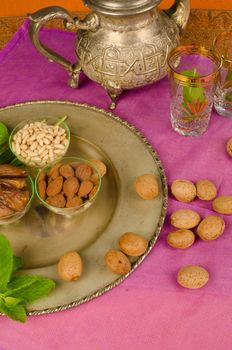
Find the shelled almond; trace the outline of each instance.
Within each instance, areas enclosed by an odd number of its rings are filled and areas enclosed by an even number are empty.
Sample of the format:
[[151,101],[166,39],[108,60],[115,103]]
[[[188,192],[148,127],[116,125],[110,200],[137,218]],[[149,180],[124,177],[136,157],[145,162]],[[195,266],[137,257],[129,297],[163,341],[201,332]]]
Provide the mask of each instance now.
[[[36,184],[38,193],[41,199],[45,201],[49,205],[60,208],[71,208],[80,206],[87,201],[92,199],[97,194],[99,187],[99,175],[95,169],[94,164],[92,168],[91,163],[79,161],[77,162],[63,163],[61,162],[55,165],[46,171],[41,171]],[[94,181],[91,181],[93,177]]]

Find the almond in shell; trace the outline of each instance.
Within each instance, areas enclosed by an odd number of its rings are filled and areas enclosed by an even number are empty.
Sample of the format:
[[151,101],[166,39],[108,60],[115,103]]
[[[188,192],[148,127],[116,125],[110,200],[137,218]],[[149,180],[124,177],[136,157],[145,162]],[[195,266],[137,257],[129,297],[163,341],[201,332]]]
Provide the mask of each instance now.
[[146,200],[150,200],[155,198],[158,196],[159,192],[158,184],[157,180],[155,176],[151,174],[145,174],[136,178],[134,182],[134,188],[137,194],[142,198]]
[[215,215],[211,215],[206,217],[201,221],[201,222],[197,228],[197,235],[203,240],[214,240],[221,236],[223,234],[225,227],[225,221],[220,217]]
[[205,179],[201,179],[203,180],[199,180],[196,184],[197,193],[197,197],[202,200],[208,200],[206,201],[213,200],[217,195],[217,189],[215,185],[212,181]]
[[60,259],[57,266],[58,273],[61,279],[65,280],[66,281],[75,281],[79,279],[82,274],[83,269],[83,265],[81,257],[78,253],[74,251],[70,251],[70,252],[65,253]]
[[232,213],[232,196],[221,196],[214,199],[214,200],[212,204],[214,210],[219,213],[227,215],[231,215]]
[[119,242],[119,248],[126,254],[130,256],[136,256],[134,257],[140,256],[146,252],[148,245],[148,241],[142,236],[132,232],[126,232],[120,237]]
[[112,249],[108,251],[105,256],[105,262],[111,271],[119,275],[122,275],[128,273],[131,269],[131,264],[129,260],[125,254],[118,250],[117,250]]
[[230,138],[227,143],[226,145],[226,149],[229,156],[232,157],[232,138]]
[[177,282],[183,287],[191,289],[197,289],[201,288],[208,283],[209,279],[209,274],[207,270],[200,266],[194,265],[186,266],[181,268],[178,273],[177,278]]
[[196,212],[194,210],[188,209],[181,209],[172,213],[171,218],[170,216],[171,224],[175,227],[181,229],[190,229],[195,227],[199,224],[200,220],[200,215]]
[[179,249],[184,249],[189,248],[193,244],[195,240],[195,236],[193,232],[189,230],[185,229],[180,229],[175,231],[169,232],[169,233],[167,237],[167,242],[171,247]]
[[188,203],[189,202],[193,201],[196,196],[196,188],[194,184],[190,181],[188,180],[180,179],[174,181],[171,186],[171,191],[174,197],[179,201]]

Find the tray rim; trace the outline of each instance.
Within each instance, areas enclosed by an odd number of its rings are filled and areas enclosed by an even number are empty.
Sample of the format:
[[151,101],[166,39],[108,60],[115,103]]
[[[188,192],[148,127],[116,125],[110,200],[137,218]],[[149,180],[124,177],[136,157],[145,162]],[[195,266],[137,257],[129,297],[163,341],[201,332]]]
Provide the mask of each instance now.
[[96,298],[109,291],[118,285],[131,275],[149,254],[155,245],[160,233],[164,223],[167,211],[168,201],[168,186],[167,179],[163,165],[161,160],[158,154],[150,143],[144,135],[133,125],[128,122],[117,115],[102,108],[92,105],[85,103],[81,103],[72,101],[64,100],[34,100],[22,102],[0,107],[0,112],[7,110],[11,110],[20,107],[29,105],[50,104],[55,104],[70,105],[84,108],[92,111],[99,112],[106,117],[114,120],[128,129],[143,142],[146,148],[149,152],[153,159],[159,169],[159,172],[163,190],[163,205],[160,216],[158,224],[155,231],[153,233],[153,237],[150,241],[148,250],[134,263],[130,272],[122,276],[118,277],[115,281],[93,293],[73,302],[55,307],[47,308],[43,310],[35,310],[27,312],[27,315],[41,315],[53,313],[70,309],[78,306]]

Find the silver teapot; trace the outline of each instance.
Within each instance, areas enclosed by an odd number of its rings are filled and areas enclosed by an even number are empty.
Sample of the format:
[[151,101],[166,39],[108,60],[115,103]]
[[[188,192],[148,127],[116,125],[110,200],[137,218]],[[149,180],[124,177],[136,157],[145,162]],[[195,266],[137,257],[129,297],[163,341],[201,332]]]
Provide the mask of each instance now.
[[[69,84],[73,88],[78,87],[79,75],[81,70],[92,80],[102,85],[108,93],[111,99],[110,109],[114,109],[117,97],[125,90],[150,84],[163,78],[167,73],[167,57],[170,50],[178,45],[181,31],[185,28],[190,13],[190,0],[176,0],[173,6],[169,10],[161,11],[157,7],[162,0],[85,0],[85,4],[93,10],[84,20],[73,18],[63,7],[46,7],[29,16],[30,22],[30,37],[36,48],[49,59],[63,65],[71,76]],[[78,30],[76,52],[78,59],[77,63],[72,64],[62,57],[44,45],[40,40],[39,35],[40,29],[48,20],[62,18],[67,29]]]

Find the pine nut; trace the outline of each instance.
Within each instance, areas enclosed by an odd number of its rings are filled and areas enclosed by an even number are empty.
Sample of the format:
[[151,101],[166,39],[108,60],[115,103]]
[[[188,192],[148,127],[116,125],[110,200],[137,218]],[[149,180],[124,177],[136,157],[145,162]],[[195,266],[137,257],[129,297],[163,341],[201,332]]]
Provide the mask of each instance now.
[[44,121],[41,122],[37,121],[26,125],[14,135],[12,144],[12,148],[15,153],[22,158],[23,161],[32,166],[35,165],[44,165],[49,162],[54,161],[64,153],[68,141],[65,129],[59,126],[55,126],[49,125]]
[[45,146],[40,147],[39,145],[38,147],[38,154],[40,155],[44,152],[45,148]]
[[57,136],[54,141],[55,146],[56,145],[60,144],[60,138],[61,137]]
[[55,150],[56,148],[61,149],[62,149],[62,150],[66,147],[62,144],[56,144],[55,146]]

